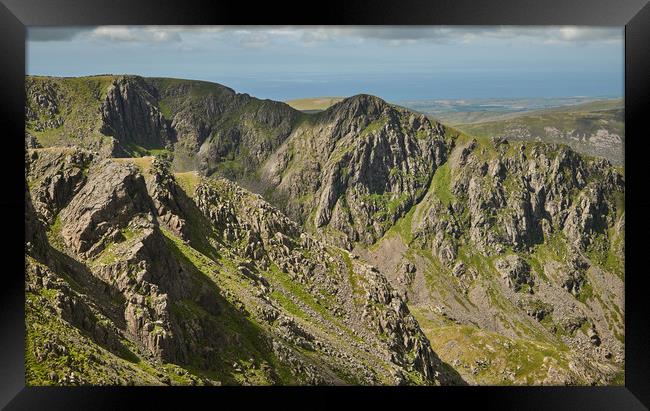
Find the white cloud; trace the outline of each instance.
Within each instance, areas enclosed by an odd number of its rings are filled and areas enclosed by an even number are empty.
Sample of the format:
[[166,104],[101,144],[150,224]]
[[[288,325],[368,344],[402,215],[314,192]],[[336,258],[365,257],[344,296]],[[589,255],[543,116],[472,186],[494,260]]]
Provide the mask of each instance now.
[[235,33],[239,39],[240,44],[245,47],[255,48],[259,48],[267,46],[270,42],[269,36],[267,33],[263,32],[244,30]]
[[244,47],[264,47],[276,42],[293,42],[298,45],[309,46],[330,42],[344,41],[373,41],[395,46],[420,42],[431,42],[445,44],[469,44],[488,39],[503,40],[518,40],[530,42],[534,44],[563,44],[604,43],[621,42],[623,38],[623,28],[601,27],[554,26],[331,26],[232,26],[101,26],[93,28],[29,28],[29,41],[62,41],[78,39],[105,40],[115,42],[150,43],[180,43],[186,41],[186,37],[201,35],[196,41],[205,40],[216,40],[233,41]]
[[180,34],[182,30],[155,26],[142,28],[138,27],[136,28],[125,26],[99,26],[87,35],[93,39],[107,40],[115,42],[134,42],[157,43],[180,42],[181,38]]
[[312,37],[326,41],[330,41],[337,37],[354,37],[364,39],[384,40],[390,42],[409,42],[427,40],[442,43],[470,43],[484,38],[503,39],[526,39],[530,41],[546,43],[550,41],[555,42],[605,42],[620,41],[624,38],[622,28],[600,27],[552,26],[545,27],[537,26],[431,26],[418,27],[409,26],[389,26],[385,27],[324,28],[302,29],[311,33]]
[[596,41],[609,43],[622,41],[624,37],[622,28],[595,28],[585,27],[581,28],[573,26],[568,26],[559,28],[556,33],[556,36],[547,40],[547,42],[589,42]]

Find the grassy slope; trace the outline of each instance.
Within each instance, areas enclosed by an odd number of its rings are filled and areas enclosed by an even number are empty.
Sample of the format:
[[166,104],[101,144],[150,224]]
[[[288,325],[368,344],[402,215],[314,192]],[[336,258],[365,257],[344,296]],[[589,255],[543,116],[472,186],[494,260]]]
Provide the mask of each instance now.
[[623,107],[623,99],[608,99],[572,105],[541,109],[509,112],[477,111],[456,111],[445,113],[440,113],[433,116],[445,124],[454,126],[495,121],[501,121],[529,115],[540,115],[545,113],[560,112],[587,112],[605,110],[619,109]]
[[442,360],[451,364],[470,383],[481,385],[528,385],[546,378],[550,367],[567,369],[570,360],[568,349],[559,347],[554,344],[529,339],[509,338],[497,333],[486,331],[475,327],[451,323],[441,324],[430,320],[426,309],[416,306],[412,311],[431,343],[434,350]]
[[519,116],[506,120],[457,125],[456,127],[472,135],[489,137],[503,135],[509,127],[518,126],[528,128],[533,136],[544,136],[544,127],[552,127],[561,130],[575,130],[580,133],[593,133],[602,126],[622,134],[624,130],[621,109],[600,110],[594,111],[558,110],[550,110],[534,114],[528,114]]
[[[186,385],[191,384],[193,373],[172,364],[162,364],[138,353],[138,349],[126,339],[122,339],[123,352],[119,354],[108,350],[104,347],[97,344],[90,336],[53,313],[54,309],[54,301],[59,292],[54,289],[43,288],[37,292],[26,292],[26,355],[25,360],[27,385],[33,386],[52,385],[73,373],[77,375],[77,381],[82,374],[84,379],[80,384],[103,385],[107,384],[124,385],[154,385],[173,384]],[[35,353],[46,353],[54,346],[55,352],[63,350],[64,354],[47,355],[37,358]]]
[[[26,122],[26,130],[37,137],[39,143],[45,147],[60,145],[71,145],[75,139],[80,139],[88,142],[93,141],[102,142],[106,137],[98,132],[101,125],[101,118],[98,113],[98,107],[105,97],[109,86],[113,80],[114,76],[98,76],[62,78],[52,77],[31,76],[26,80],[37,83],[42,82],[48,82],[58,89],[58,94],[62,96],[58,101],[59,110],[56,116],[63,118],[63,125],[57,128],[40,131],[34,130],[34,122]],[[38,117],[42,120],[46,118],[42,116]]]

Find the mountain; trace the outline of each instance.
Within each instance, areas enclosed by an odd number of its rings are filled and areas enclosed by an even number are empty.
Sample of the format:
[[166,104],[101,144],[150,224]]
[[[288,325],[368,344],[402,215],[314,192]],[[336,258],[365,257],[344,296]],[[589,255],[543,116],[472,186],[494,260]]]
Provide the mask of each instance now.
[[127,157],[136,155],[159,154],[174,150],[174,168],[185,171],[198,168],[202,159],[207,161],[204,166],[211,167],[217,162],[221,168],[236,167],[246,168],[249,162],[256,164],[255,159],[268,155],[285,137],[300,114],[285,104],[268,100],[259,100],[214,83],[156,78],[145,79],[137,76],[94,76],[79,78],[27,77],[27,133],[43,147],[63,145],[84,147],[96,151],[105,156]]
[[[283,103],[257,99],[214,83],[130,76],[99,76],[82,78],[27,77],[27,193],[28,269],[28,306],[31,352],[43,352],[43,333],[56,334],[62,347],[76,346],[73,337],[99,346],[93,355],[104,361],[74,375],[100,375],[105,364],[121,369],[109,383],[135,382],[221,383],[502,384],[619,384],[624,370],[624,176],[605,159],[583,156],[565,145],[472,136],[374,96],[357,94],[316,113],[303,113]],[[90,306],[87,324],[56,305],[66,297]],[[44,381],[45,370],[36,366],[45,358],[59,363],[67,354],[51,353],[28,362],[31,381]],[[129,355],[87,332],[104,322]]]
[[393,106],[374,96],[359,95],[347,99],[309,118],[297,126],[281,146],[261,166],[259,176],[271,198],[284,209],[289,217],[303,224],[307,230],[316,233],[348,249],[355,242],[371,244],[378,238],[423,195],[434,170],[445,158],[445,138],[442,126],[420,115]]
[[[442,161],[442,126],[421,116],[388,104],[375,96],[361,95],[347,99],[316,115],[303,114],[282,103],[256,99],[216,84],[170,79],[147,79],[132,76],[116,77],[110,80],[103,76],[74,79],[28,78],[28,113],[27,131],[31,146],[78,146],[98,151],[102,156],[127,156],[173,152],[173,166],[176,171],[200,170],[202,174],[218,173],[254,191],[268,194],[291,217],[302,224],[322,230],[331,229],[330,237],[339,237],[339,243],[355,241],[361,236],[365,242],[373,242],[424,191],[436,163]],[[82,92],[70,92],[82,87],[86,90],[94,90],[95,101],[87,96],[77,102],[84,105],[83,115],[79,116],[75,101]],[[94,128],[87,127],[88,135],[71,135],[94,116]],[[338,188],[343,185],[354,186],[354,191],[347,192],[340,204]],[[361,146],[357,146],[357,133],[366,139]],[[300,201],[287,203],[287,197],[301,197]],[[316,207],[316,215],[308,215]]]

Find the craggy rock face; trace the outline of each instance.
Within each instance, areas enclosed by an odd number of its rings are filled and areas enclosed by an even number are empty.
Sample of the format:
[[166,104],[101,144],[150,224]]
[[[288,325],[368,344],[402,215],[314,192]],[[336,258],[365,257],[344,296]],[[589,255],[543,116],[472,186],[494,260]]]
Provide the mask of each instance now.
[[[229,182],[222,180],[215,183],[203,183],[196,188],[195,195],[199,208],[215,227],[222,228],[222,241],[239,244],[239,252],[248,259],[237,268],[242,273],[261,285],[262,294],[268,293],[269,280],[262,274],[269,267],[276,267],[288,274],[292,281],[305,286],[317,295],[328,295],[337,302],[331,308],[335,314],[342,316],[341,321],[367,343],[376,339],[375,333],[386,334],[388,350],[382,349],[382,357],[409,370],[413,370],[422,375],[424,381],[439,383],[458,383],[458,380],[442,371],[442,365],[403,302],[391,288],[383,276],[371,267],[350,260],[345,251],[332,252],[332,248],[305,234],[300,234],[300,227],[262,200],[259,196],[248,193]],[[399,384],[409,380],[397,369],[393,377]],[[263,303],[261,308],[256,308],[265,316],[273,310],[272,305],[265,308]],[[354,368],[362,369],[364,365],[353,358],[348,358]],[[356,279],[352,285],[349,275]],[[303,330],[302,338],[310,331]],[[320,344],[331,344],[325,340]]]
[[[473,244],[482,252],[489,255],[502,252],[508,247],[518,250],[526,250],[561,230],[571,242],[583,250],[591,242],[593,236],[604,233],[616,220],[615,195],[622,195],[624,187],[621,177],[613,168],[604,162],[592,161],[588,163],[573,152],[565,148],[536,145],[511,147],[507,144],[495,147],[477,147],[477,143],[471,142],[462,148],[456,149],[450,161],[454,176],[449,182],[449,190],[456,199],[448,210],[438,207],[430,212],[431,217],[421,229],[425,230],[444,231],[450,239],[456,238],[458,230],[468,231]],[[451,214],[448,219],[444,214]]]
[[97,168],[93,169],[86,184],[70,202],[61,214],[63,226],[61,233],[66,244],[77,253],[86,256],[91,257],[101,253],[107,244],[119,236],[119,230],[125,227],[132,218],[139,214],[147,214],[151,209],[151,204],[146,196],[146,189],[143,176],[136,172],[135,166],[125,167],[111,160],[106,160]]
[[276,153],[269,158],[262,168],[264,178],[276,187],[273,195],[287,200],[284,208],[288,215],[337,244],[349,248],[354,241],[369,244],[381,237],[394,222],[408,210],[425,192],[435,168],[445,160],[444,131],[441,125],[431,121],[424,116],[394,107],[373,96],[360,95],[346,99],[298,127]]
[[530,267],[526,261],[519,257],[515,256],[509,256],[496,261],[495,265],[496,269],[500,272],[501,276],[505,281],[507,285],[515,291],[519,291],[522,287],[525,284],[531,287],[535,284],[530,274]]
[[150,87],[140,78],[126,78],[122,77],[115,80],[108,89],[106,98],[101,107],[102,133],[114,137],[124,147],[133,144],[144,147],[163,147],[170,144],[174,141],[174,133],[158,107],[158,103],[154,95],[156,91]]
[[47,222],[51,224],[58,213],[80,189],[86,179],[87,169],[95,158],[89,151],[72,149],[68,150],[41,150],[33,151],[29,153],[27,179],[39,181],[31,200],[34,206]]

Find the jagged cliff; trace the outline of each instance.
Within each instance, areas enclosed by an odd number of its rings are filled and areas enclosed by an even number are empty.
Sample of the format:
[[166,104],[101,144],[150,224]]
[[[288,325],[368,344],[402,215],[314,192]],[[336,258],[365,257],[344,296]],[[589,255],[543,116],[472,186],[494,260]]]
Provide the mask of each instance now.
[[[28,312],[44,321],[64,320],[51,330],[81,329],[75,338],[90,338],[114,369],[112,383],[126,383],[121,374],[139,383],[217,383],[443,383],[508,384],[606,384],[620,381],[624,364],[624,179],[621,170],[602,159],[583,156],[562,145],[470,137],[418,114],[367,95],[353,96],[317,114],[303,114],[282,103],[256,99],[215,83],[131,76],[101,76],[75,79],[27,78],[27,164]],[[39,322],[35,320],[32,341],[42,355]],[[96,375],[106,366],[94,364],[81,375]],[[70,299],[84,309],[64,308]],[[145,364],[137,368],[127,358],[137,358]],[[44,377],[35,366],[32,382]]]

